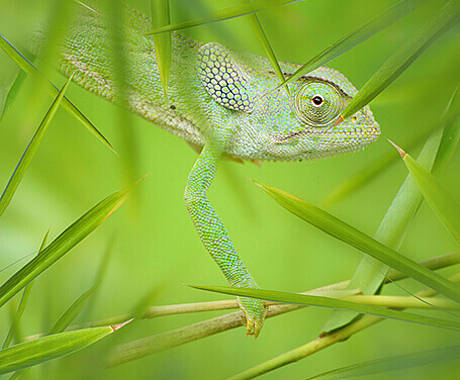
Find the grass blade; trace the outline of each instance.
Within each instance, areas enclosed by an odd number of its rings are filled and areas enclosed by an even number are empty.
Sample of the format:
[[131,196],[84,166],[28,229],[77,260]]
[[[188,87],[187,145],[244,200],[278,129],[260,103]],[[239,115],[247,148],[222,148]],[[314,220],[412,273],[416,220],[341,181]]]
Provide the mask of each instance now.
[[129,189],[114,193],[103,200],[83,215],[63,232],[49,245],[45,248],[41,254],[33,259],[6,281],[0,288],[0,308],[12,297],[31,281],[52,265],[76,245],[85,238],[101,224],[116,210],[120,207],[128,195],[130,190]]
[[283,207],[295,215],[334,237],[371,256],[391,267],[397,269],[427,286],[460,303],[460,288],[440,275],[427,269],[351,226],[321,209],[283,191],[267,185],[256,183],[269,195]]
[[118,325],[90,328],[66,332],[47,336],[13,346],[5,350],[0,351],[0,374],[16,371],[28,367],[78,351],[94,343],[111,334],[124,325]]
[[385,372],[405,369],[448,361],[455,360],[460,356],[460,345],[454,345],[430,350],[422,351],[404,355],[393,356],[359,363],[325,372],[321,374],[308,378],[307,380],[320,379],[341,379],[381,373]]
[[[164,94],[166,101],[168,97],[167,95],[171,62],[171,35],[169,31],[168,33],[157,34],[153,36],[155,47],[155,52],[159,68],[160,76]],[[169,0],[151,0],[152,20],[152,24],[154,29],[162,27],[170,24],[170,17]]]
[[60,104],[67,88],[73,77],[71,76],[60,91],[39,126],[26,148],[7,185],[0,198],[0,216],[1,216],[10,202],[23,177],[25,172],[36,153],[46,131]]
[[[21,318],[24,312],[27,303],[29,298],[30,292],[32,288],[33,282],[25,287],[19,304],[18,308],[14,317],[13,322],[3,345],[2,349],[9,347],[13,336]],[[45,235],[40,246],[39,250],[37,255],[39,255],[45,247],[49,234],[49,230]]]
[[300,294],[271,290],[267,290],[247,288],[238,288],[214,286],[195,286],[194,284],[193,288],[215,292],[239,296],[250,297],[277,302],[316,306],[353,311],[377,316],[436,327],[456,330],[460,330],[460,322],[446,319],[430,317],[386,308],[381,306],[373,306],[359,303],[359,296],[353,297],[358,301],[354,302],[332,298]]
[[[22,54],[0,33],[0,48],[27,74],[31,75],[39,73],[35,66]],[[79,121],[100,141],[113,152],[116,152],[110,143],[94,125],[65,97],[62,99],[62,107]],[[56,86],[49,82],[47,82],[46,90],[54,97],[59,91]]]
[[4,84],[0,90],[0,121],[2,120],[5,114],[17,95],[20,88],[25,78],[25,74],[18,68],[16,68],[15,71],[8,82]]
[[327,48],[322,51],[303,65],[291,76],[282,84],[289,83],[298,79],[304,75],[329,62],[343,54],[354,47],[365,41],[389,26],[427,2],[427,0],[402,0],[372,20],[346,36],[340,39]]
[[409,42],[405,44],[392,55],[363,86],[358,93],[348,104],[337,121],[337,124],[351,116],[366,105],[388,86],[407,68],[439,37],[457,22],[460,17],[460,4],[456,1],[448,1],[441,9],[438,15],[428,24],[419,31]]
[[202,25],[214,22],[222,21],[238,17],[250,15],[267,8],[275,6],[281,6],[297,2],[302,0],[287,0],[282,1],[278,0],[272,0],[268,1],[260,2],[254,5],[250,4],[226,8],[225,9],[217,10],[213,15],[206,17],[193,19],[169,25],[166,25],[156,28],[144,35],[153,35],[168,32],[176,31],[188,28]]
[[459,244],[460,242],[460,204],[439,184],[437,180],[409,155],[396,145],[392,143],[396,147],[408,169],[414,178],[418,186],[424,197],[430,205],[439,219],[450,232]]

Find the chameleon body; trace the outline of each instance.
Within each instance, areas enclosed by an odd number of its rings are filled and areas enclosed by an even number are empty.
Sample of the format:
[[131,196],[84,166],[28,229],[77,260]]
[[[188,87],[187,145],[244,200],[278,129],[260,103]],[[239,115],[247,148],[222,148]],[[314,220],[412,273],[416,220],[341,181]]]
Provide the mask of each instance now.
[[[152,28],[151,20],[133,9],[125,8],[126,22],[123,28],[123,40],[127,63],[127,104],[132,111],[189,142],[201,151],[189,175],[185,191],[185,203],[202,241],[232,286],[257,288],[256,283],[240,258],[223,224],[207,197],[207,191],[214,177],[218,161],[224,153],[238,159],[263,160],[298,160],[324,157],[361,148],[375,140],[381,134],[369,108],[365,107],[348,120],[334,126],[342,108],[358,91],[341,73],[330,68],[321,67],[291,84],[288,92],[284,87],[274,90],[279,82],[267,59],[253,55],[234,52],[217,43],[199,43],[176,33],[172,33],[172,57],[167,101],[163,92],[152,38],[144,35]],[[121,104],[113,79],[113,53],[110,49],[110,37],[105,17],[89,10],[82,10],[82,15],[71,28],[64,45],[60,69],[66,75],[74,74],[73,80],[88,90],[113,102]],[[262,301],[242,297],[239,301],[246,318],[247,333],[258,335],[264,321],[265,311]],[[299,66],[291,63],[279,63],[286,76],[291,75]]]

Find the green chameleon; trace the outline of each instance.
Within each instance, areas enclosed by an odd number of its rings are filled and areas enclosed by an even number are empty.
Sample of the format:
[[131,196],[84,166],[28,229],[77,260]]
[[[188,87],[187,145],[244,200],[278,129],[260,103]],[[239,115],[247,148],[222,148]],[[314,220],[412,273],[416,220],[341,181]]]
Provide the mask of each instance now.
[[[225,227],[207,197],[207,192],[214,178],[218,161],[224,155],[241,160],[299,160],[325,157],[361,148],[374,141],[380,134],[379,127],[368,107],[363,108],[350,119],[335,125],[340,113],[357,90],[341,73],[330,68],[321,67],[291,84],[288,92],[284,87],[274,90],[280,82],[266,58],[235,52],[217,43],[199,43],[176,33],[172,33],[172,58],[167,101],[163,92],[152,38],[144,35],[153,28],[151,20],[133,9],[125,8],[126,22],[122,33],[127,62],[125,81],[128,107],[135,113],[182,138],[196,148],[200,153],[189,175],[184,195],[185,203],[202,242],[232,286],[257,288],[257,284],[238,254]],[[61,71],[68,76],[74,73],[73,80],[86,89],[115,103],[123,104],[113,81],[114,66],[107,23],[99,13],[86,9],[70,29],[60,64]],[[266,310],[261,300],[240,297],[239,303],[246,318],[246,333],[257,336],[263,324]],[[280,63],[285,76],[289,77],[299,66],[291,63]]]

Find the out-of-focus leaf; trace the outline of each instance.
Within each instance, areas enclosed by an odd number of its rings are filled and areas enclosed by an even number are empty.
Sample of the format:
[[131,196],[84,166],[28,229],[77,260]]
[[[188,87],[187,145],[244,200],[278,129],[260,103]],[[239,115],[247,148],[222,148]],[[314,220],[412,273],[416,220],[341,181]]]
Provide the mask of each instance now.
[[353,378],[361,376],[384,373],[391,371],[399,370],[422,366],[454,360],[458,360],[460,356],[460,345],[455,345],[408,354],[389,357],[358,363],[348,366],[328,371],[308,378],[307,380],[320,379],[328,380],[337,379]]
[[247,288],[240,288],[213,286],[198,286],[192,285],[193,288],[232,295],[256,298],[276,302],[291,303],[347,310],[394,319],[431,326],[456,330],[460,330],[460,322],[439,318],[431,317],[390,309],[380,306],[369,305],[337,299],[325,297],[300,294],[271,290],[267,290]]
[[[158,34],[153,36],[155,47],[155,52],[158,64],[162,86],[165,98],[166,99],[168,98],[167,94],[168,88],[170,67],[171,65],[171,38],[170,31],[166,33]],[[154,30],[170,24],[170,19],[169,0],[151,0],[152,19],[152,23]]]
[[327,48],[322,51],[303,65],[291,76],[282,84],[286,84],[296,80],[308,73],[336,58],[383,30],[427,2],[427,0],[402,0],[379,15],[369,22],[363,25],[346,36],[340,39]]
[[70,77],[58,94],[39,126],[26,148],[7,185],[0,199],[0,216],[1,216],[10,202],[23,177],[25,172],[36,153],[46,131],[58,108],[63,98],[67,88],[73,77]]
[[440,220],[451,233],[458,243],[460,243],[460,204],[450,195],[448,191],[441,186],[436,178],[434,177],[408,154],[400,148],[394,144],[403,159],[403,160],[425,198]]
[[436,17],[426,25],[412,38],[393,54],[372,76],[363,86],[354,98],[346,106],[336,123],[337,124],[351,116],[365,106],[381,92],[386,88],[407,68],[438,38],[458,21],[460,17],[460,3],[455,0],[451,0],[442,7]]
[[[35,66],[22,54],[0,33],[0,47],[23,71],[30,75],[39,73]],[[78,120],[100,141],[113,152],[116,152],[109,142],[95,126],[65,97],[62,99],[62,107],[71,114]],[[46,89],[51,95],[55,96],[59,91],[56,86],[49,82],[45,82],[47,83]]]
[[41,254],[33,259],[6,281],[0,288],[0,308],[12,297],[35,278],[48,268],[86,237],[96,228],[101,224],[115,211],[120,207],[128,195],[130,190],[128,189],[114,193],[103,200],[83,215],[63,232],[51,243],[45,248]]
[[327,233],[336,238],[375,258],[393,268],[397,269],[427,286],[460,303],[460,288],[445,278],[434,272],[427,269],[392,249],[335,217],[325,211],[294,196],[286,192],[264,184],[256,183],[269,195],[283,207],[295,215]]

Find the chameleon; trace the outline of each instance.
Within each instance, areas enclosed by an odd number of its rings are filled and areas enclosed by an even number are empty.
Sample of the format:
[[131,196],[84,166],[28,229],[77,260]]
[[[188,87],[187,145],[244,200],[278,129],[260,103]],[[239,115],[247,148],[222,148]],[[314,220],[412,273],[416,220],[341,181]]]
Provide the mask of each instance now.
[[[153,38],[146,34],[153,28],[151,19],[134,9],[124,5],[123,46],[126,57],[124,100],[114,81],[114,54],[111,48],[108,22],[101,13],[85,8],[69,28],[68,34],[63,44],[59,67],[60,71],[84,88],[118,105],[122,104],[135,113],[183,139],[195,148],[199,154],[189,174],[184,194],[185,204],[202,242],[230,284],[235,287],[259,288],[257,284],[239,255],[224,225],[207,196],[221,158],[226,156],[239,160],[265,161],[306,160],[326,157],[363,148],[378,138],[380,130],[369,107],[365,107],[345,121],[338,120],[341,112],[357,91],[344,75],[330,67],[321,67],[292,82],[288,89],[279,86],[279,79],[266,58],[231,50],[219,43],[195,41],[176,32],[172,33],[172,43],[170,76],[166,99],[163,92]],[[240,297],[238,301],[245,319],[246,333],[257,337],[264,323],[266,308],[262,300]],[[300,65],[286,62],[279,62],[285,77],[290,77]]]

